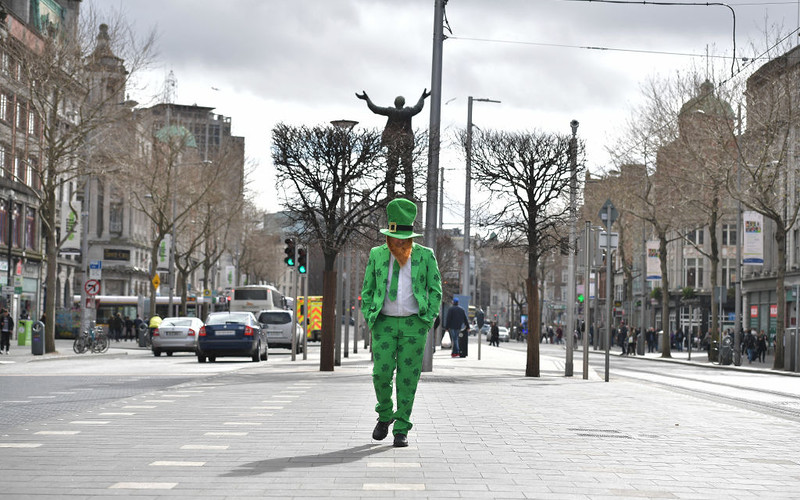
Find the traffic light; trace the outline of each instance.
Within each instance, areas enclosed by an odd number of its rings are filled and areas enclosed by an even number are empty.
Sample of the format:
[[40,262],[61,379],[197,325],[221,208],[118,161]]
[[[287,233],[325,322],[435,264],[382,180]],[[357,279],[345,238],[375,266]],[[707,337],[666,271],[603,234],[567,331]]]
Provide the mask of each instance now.
[[287,238],[285,241],[286,246],[285,251],[286,256],[284,260],[286,264],[290,267],[294,267],[295,263],[295,244],[293,239]]
[[307,271],[307,256],[306,249],[300,247],[297,251],[298,272],[301,274],[305,274]]
[[577,299],[579,303],[583,303],[585,299],[584,295],[585,294],[582,293],[578,294]]

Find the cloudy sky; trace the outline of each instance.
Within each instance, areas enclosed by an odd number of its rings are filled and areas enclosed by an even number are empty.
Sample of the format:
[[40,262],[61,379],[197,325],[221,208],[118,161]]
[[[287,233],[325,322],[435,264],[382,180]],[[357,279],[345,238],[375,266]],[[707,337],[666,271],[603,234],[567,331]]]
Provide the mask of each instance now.
[[[372,114],[353,94],[364,89],[377,105],[389,106],[398,94],[413,104],[425,87],[430,88],[434,0],[84,0],[84,7],[121,10],[139,31],[158,30],[158,58],[132,97],[144,104],[152,104],[170,70],[177,77],[176,103],[216,107],[216,112],[232,117],[234,135],[246,137],[246,155],[256,166],[251,185],[260,206],[272,212],[281,209],[274,195],[274,176],[269,153],[271,128],[278,122],[315,125],[343,118],[359,121],[359,127],[383,128],[384,119]],[[668,6],[559,0],[449,0],[446,11],[451,33],[445,42],[443,58],[442,127],[445,140],[466,124],[467,96],[500,100],[501,104],[475,103],[472,120],[483,129],[569,131],[572,118],[580,121],[579,136],[586,141],[588,168],[599,171],[607,166],[606,145],[624,125],[646,79],[692,66],[706,69],[705,52],[730,57],[733,53],[732,16],[728,7]],[[774,25],[785,34],[797,28],[800,1],[732,1],[728,4],[736,11],[736,57],[753,57],[753,44],[763,47]],[[444,220],[447,225],[463,222],[463,162],[454,149],[441,157],[448,179]],[[428,128],[430,99],[414,121],[415,128]],[[715,59],[713,65],[730,67],[730,60]],[[591,50],[583,47],[599,47],[616,50]]]

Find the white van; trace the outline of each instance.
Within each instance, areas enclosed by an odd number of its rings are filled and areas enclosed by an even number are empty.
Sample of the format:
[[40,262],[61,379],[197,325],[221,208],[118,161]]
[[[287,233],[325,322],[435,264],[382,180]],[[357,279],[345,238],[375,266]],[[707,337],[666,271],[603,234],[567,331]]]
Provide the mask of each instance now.
[[251,312],[256,316],[261,310],[278,309],[285,309],[286,305],[284,297],[275,287],[268,285],[247,285],[238,287],[232,291],[229,309],[232,312]]

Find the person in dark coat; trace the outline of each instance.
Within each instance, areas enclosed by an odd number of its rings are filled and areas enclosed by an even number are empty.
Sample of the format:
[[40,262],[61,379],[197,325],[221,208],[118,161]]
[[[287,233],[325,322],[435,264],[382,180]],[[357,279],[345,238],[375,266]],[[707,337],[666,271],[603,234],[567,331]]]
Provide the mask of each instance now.
[[450,332],[452,344],[451,357],[460,357],[460,352],[458,344],[458,334],[465,325],[468,325],[468,318],[466,313],[463,308],[459,306],[458,297],[453,298],[453,304],[448,310],[445,320],[445,328]]
[[490,345],[499,346],[499,328],[497,322],[492,321],[490,329]]

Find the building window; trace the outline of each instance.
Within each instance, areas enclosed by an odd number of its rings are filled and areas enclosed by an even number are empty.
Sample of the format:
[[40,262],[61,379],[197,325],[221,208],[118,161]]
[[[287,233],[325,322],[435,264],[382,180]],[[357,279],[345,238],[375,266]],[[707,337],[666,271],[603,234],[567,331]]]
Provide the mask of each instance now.
[[22,205],[19,203],[13,203],[12,224],[12,236],[13,240],[12,244],[16,247],[20,247],[22,239],[22,225],[21,221]]
[[112,235],[118,236],[122,234],[123,230],[123,210],[122,203],[115,202],[110,204],[109,219],[109,230]]
[[686,258],[684,261],[685,277],[684,282],[686,287],[697,288],[701,288],[704,286],[703,277],[703,258]]
[[9,243],[8,218],[8,208],[10,201],[8,200],[2,200],[0,203],[0,242],[7,247]]
[[25,162],[21,156],[15,154],[14,160],[15,164],[14,165],[14,170],[16,178],[14,180],[21,183],[24,183],[26,179],[25,175],[26,173],[26,167]]
[[722,269],[722,285],[728,288],[734,286],[736,281],[736,259],[721,259]]
[[27,114],[24,103],[18,101],[16,107],[17,131],[25,131],[27,126],[26,120]]
[[38,157],[31,155],[26,163],[26,184],[31,187],[37,187],[35,182],[38,177]]
[[704,242],[704,228],[693,230],[687,233],[686,237],[688,241],[694,245],[699,246],[703,246]]
[[27,134],[35,136],[37,132],[37,124],[36,115],[33,110],[29,110],[28,113],[28,124],[27,122],[28,127]]
[[737,224],[722,224],[722,245],[724,246],[737,244]]
[[30,207],[26,207],[25,232],[25,248],[35,250],[37,249],[36,240],[37,236],[36,231],[36,214],[34,209]]
[[0,92],[0,119],[8,121],[9,111],[10,104],[8,96],[5,92]]

